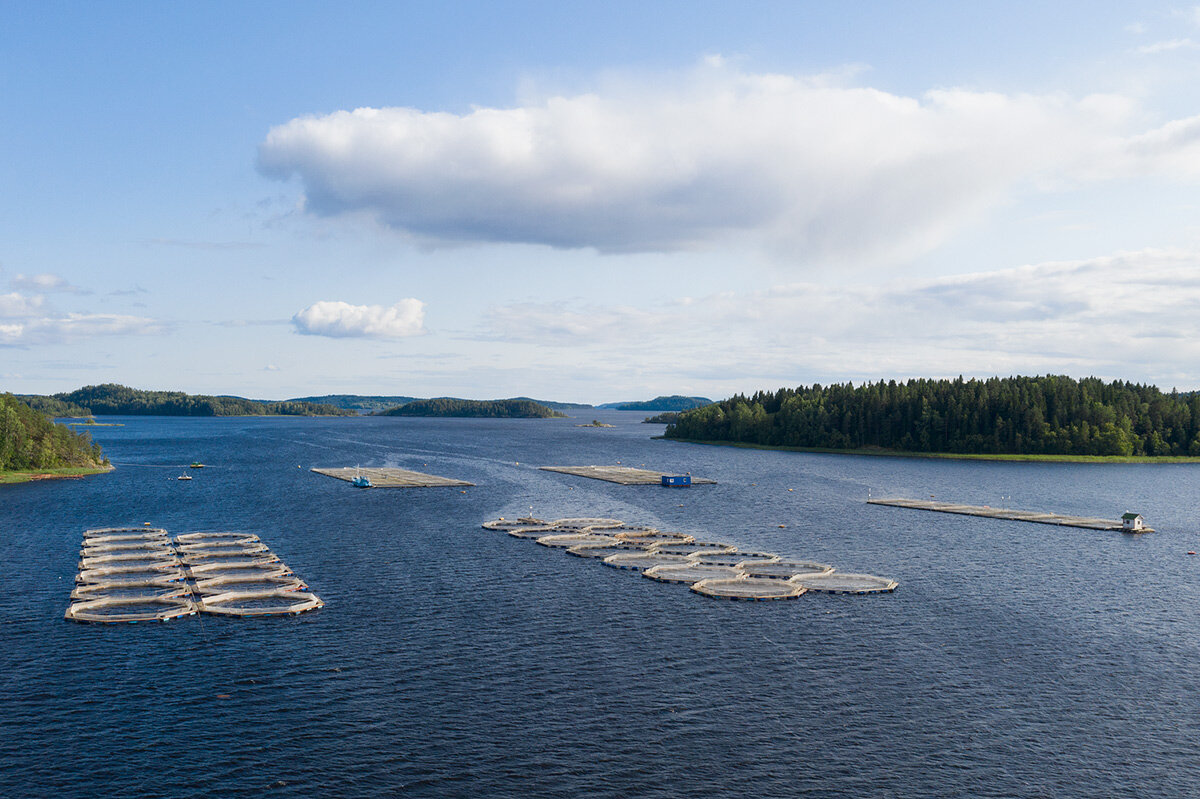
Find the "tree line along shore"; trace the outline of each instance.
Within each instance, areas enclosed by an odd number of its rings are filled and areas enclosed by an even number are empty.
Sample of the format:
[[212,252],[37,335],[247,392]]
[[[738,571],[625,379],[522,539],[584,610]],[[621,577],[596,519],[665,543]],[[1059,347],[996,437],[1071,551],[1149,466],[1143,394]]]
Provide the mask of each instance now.
[[1156,387],[1127,382],[1049,375],[965,380],[914,380],[790,388],[735,397],[681,414],[667,427],[664,436],[669,439],[831,451],[882,452],[1060,459],[1127,458],[1200,458],[1200,393],[1164,393]]
[[69,476],[95,473],[110,470],[111,466],[98,445],[94,444],[86,434],[75,433],[64,425],[54,423],[42,413],[36,411],[10,394],[1,394],[0,399],[0,482],[18,482],[40,476]]

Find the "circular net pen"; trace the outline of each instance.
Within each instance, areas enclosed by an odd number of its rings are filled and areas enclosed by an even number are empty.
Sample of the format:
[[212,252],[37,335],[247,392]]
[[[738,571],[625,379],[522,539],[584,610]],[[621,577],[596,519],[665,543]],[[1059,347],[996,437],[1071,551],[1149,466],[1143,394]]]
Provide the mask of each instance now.
[[129,588],[166,588],[179,589],[186,588],[185,577],[181,569],[174,574],[160,572],[136,573],[121,575],[115,575],[89,582],[85,581],[78,582],[71,596],[75,599],[77,592],[81,596],[86,593],[101,593],[107,591]]
[[231,560],[269,560],[273,563],[278,559],[277,555],[269,549],[262,545],[255,546],[251,548],[241,549],[222,549],[216,552],[188,552],[181,556],[187,566],[193,566],[212,563],[227,563]]
[[95,584],[81,585],[75,588],[70,595],[72,600],[121,599],[166,599],[176,597],[190,598],[192,591],[185,583],[175,582],[164,585],[143,585]]
[[835,573],[816,575],[802,575],[792,578],[791,582],[811,591],[834,594],[850,594],[859,595],[894,592],[899,582],[886,578],[865,574]]
[[517,538],[522,538],[535,539],[553,534],[564,534],[562,529],[549,525],[520,527],[507,531],[507,535]]
[[194,615],[197,611],[197,605],[191,600],[184,597],[169,597],[165,598],[103,598],[72,603],[65,612],[65,618],[72,621],[100,623],[130,623],[146,621],[164,621],[184,616]]
[[734,578],[715,578],[702,580],[692,585],[690,590],[707,597],[718,599],[757,601],[784,600],[795,599],[804,594],[807,590],[802,586],[790,581],[767,578],[744,576]]
[[538,544],[549,547],[566,549],[575,546],[593,544],[611,544],[618,543],[618,539],[612,536],[584,532],[586,533],[567,533],[546,535],[535,539]]
[[587,558],[598,558],[602,559],[614,554],[631,553],[645,553],[649,552],[649,547],[633,544],[624,543],[604,544],[595,543],[579,545],[571,547],[566,550],[567,554],[578,557]]
[[150,576],[161,577],[169,576],[174,579],[184,579],[184,573],[179,563],[164,561],[147,566],[143,565],[117,565],[91,569],[82,569],[76,574],[76,583],[92,583],[109,581],[120,578],[143,579]]
[[126,541],[137,541],[169,538],[166,530],[158,528],[99,528],[85,531],[83,539],[86,544],[96,544]]
[[715,565],[738,566],[744,564],[774,562],[781,560],[777,554],[760,552],[736,552],[730,553],[705,552],[693,556],[698,562]]
[[218,566],[208,571],[193,573],[192,577],[197,585],[205,581],[219,577],[252,577],[257,580],[266,577],[295,577],[294,573],[281,563],[262,566]]
[[553,527],[552,524],[543,520],[530,517],[509,520],[502,517],[498,519],[482,523],[483,528],[497,531],[508,532],[523,527],[539,526],[548,527]]
[[238,532],[223,532],[199,532],[182,534],[175,537],[180,546],[182,550],[185,546],[200,544],[241,544],[260,543],[259,537],[253,534]]
[[172,549],[144,551],[140,550],[128,551],[116,554],[82,557],[79,562],[79,568],[84,569],[115,567],[126,565],[166,563],[178,565],[178,559]]
[[601,528],[605,534],[616,535],[623,533],[646,534],[658,532],[658,528],[648,525],[643,525],[622,523],[616,526]]
[[590,528],[604,530],[615,528],[622,526],[622,522],[616,519],[599,517],[576,517],[556,520],[550,524],[566,531],[576,531]]
[[742,573],[735,567],[688,562],[682,564],[654,566],[641,572],[644,577],[668,583],[677,583],[690,585],[705,579],[733,579]]
[[656,566],[667,565],[677,565],[690,562],[690,558],[686,556],[663,554],[649,551],[645,552],[626,552],[613,554],[603,558],[602,563],[613,568],[642,571]]
[[86,542],[79,553],[84,557],[99,557],[109,555],[123,554],[139,552],[171,552],[172,546],[169,539],[163,538],[135,541],[122,541],[98,544]]
[[237,576],[223,576],[207,578],[195,582],[195,590],[202,595],[212,595],[234,591],[247,591],[251,592],[280,590],[287,591],[308,590],[308,586],[295,576],[264,576],[256,574]]
[[800,560],[781,559],[773,562],[740,562],[737,567],[744,573],[752,577],[758,577],[774,579],[790,580],[799,576],[818,576],[831,573],[835,570],[830,565]]
[[324,602],[312,592],[275,589],[266,591],[230,591],[201,598],[198,604],[201,611],[211,614],[235,616],[264,616],[295,615],[324,607]]
[[698,555],[709,553],[719,555],[737,553],[737,548],[732,545],[718,542],[694,541],[695,542],[678,544],[674,543],[657,545],[653,547],[654,551],[669,554]]
[[695,537],[685,533],[656,531],[652,533],[619,533],[615,536],[622,541],[649,546],[661,546],[694,543]]
[[290,575],[291,571],[278,559],[255,558],[251,559],[234,559],[190,565],[187,568],[193,578],[197,580],[208,577],[222,576],[231,573],[243,574],[250,573],[270,574],[273,576]]

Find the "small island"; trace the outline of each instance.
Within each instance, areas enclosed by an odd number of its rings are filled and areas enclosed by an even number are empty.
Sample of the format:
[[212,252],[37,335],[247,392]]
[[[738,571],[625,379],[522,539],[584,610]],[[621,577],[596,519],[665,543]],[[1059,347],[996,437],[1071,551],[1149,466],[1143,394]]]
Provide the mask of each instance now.
[[192,395],[176,391],[154,391],[140,390],[117,384],[103,384],[49,396],[23,395],[19,397],[36,410],[57,416],[83,417],[99,415],[144,415],[212,417],[223,416],[258,416],[275,415],[298,416],[355,416],[354,411],[323,404],[289,401],[278,402],[226,396]]
[[442,417],[489,418],[566,418],[564,414],[539,403],[522,399],[494,400],[485,401],[450,398],[436,398],[413,401],[392,409],[374,414],[381,416]]
[[111,471],[112,467],[98,445],[92,443],[87,435],[75,433],[65,425],[55,423],[11,394],[2,394],[0,398],[0,483],[15,483],[41,479],[74,477]]
[[602,422],[594,418],[591,423],[583,424],[577,424],[576,427],[603,428],[613,428],[615,425]]
[[705,406],[712,404],[713,400],[703,397],[694,397],[677,395],[659,396],[652,400],[612,403],[597,405],[598,408],[618,410],[654,411],[670,411],[679,412]]

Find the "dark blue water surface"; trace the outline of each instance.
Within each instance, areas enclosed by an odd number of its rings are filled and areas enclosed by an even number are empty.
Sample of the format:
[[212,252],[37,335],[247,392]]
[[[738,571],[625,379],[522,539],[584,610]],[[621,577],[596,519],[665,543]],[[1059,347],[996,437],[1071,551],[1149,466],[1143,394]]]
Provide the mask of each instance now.
[[[662,427],[639,424],[644,413],[588,412],[618,425],[616,429],[577,429],[575,420],[130,418],[93,434],[119,468],[108,476],[0,488],[0,796],[709,796],[931,797],[1200,796],[1200,557],[1198,467],[979,463],[797,454],[686,445],[649,438]],[[177,532],[230,529],[256,533],[328,603],[319,611],[294,618],[232,619],[205,616],[133,625],[81,625],[63,621],[84,528],[146,523]],[[718,601],[480,528],[486,519],[529,513],[542,517],[609,516],[898,579],[896,594],[870,597],[808,596],[775,604]],[[1139,510],[1159,532],[1140,537],[865,505],[868,492],[1104,516]],[[536,470],[535,466],[618,463],[711,476],[720,484],[680,489],[623,486]],[[476,488],[362,489],[309,472],[310,466],[398,466],[469,480]],[[211,465],[188,483],[174,478],[197,458]]]

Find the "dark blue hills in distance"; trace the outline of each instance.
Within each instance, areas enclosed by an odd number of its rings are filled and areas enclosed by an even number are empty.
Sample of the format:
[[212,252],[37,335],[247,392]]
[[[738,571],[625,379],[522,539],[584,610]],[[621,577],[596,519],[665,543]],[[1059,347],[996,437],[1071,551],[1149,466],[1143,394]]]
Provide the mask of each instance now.
[[684,411],[712,404],[713,400],[702,397],[693,397],[677,395],[660,396],[648,401],[623,402],[602,404],[594,407],[605,409],[640,411]]

